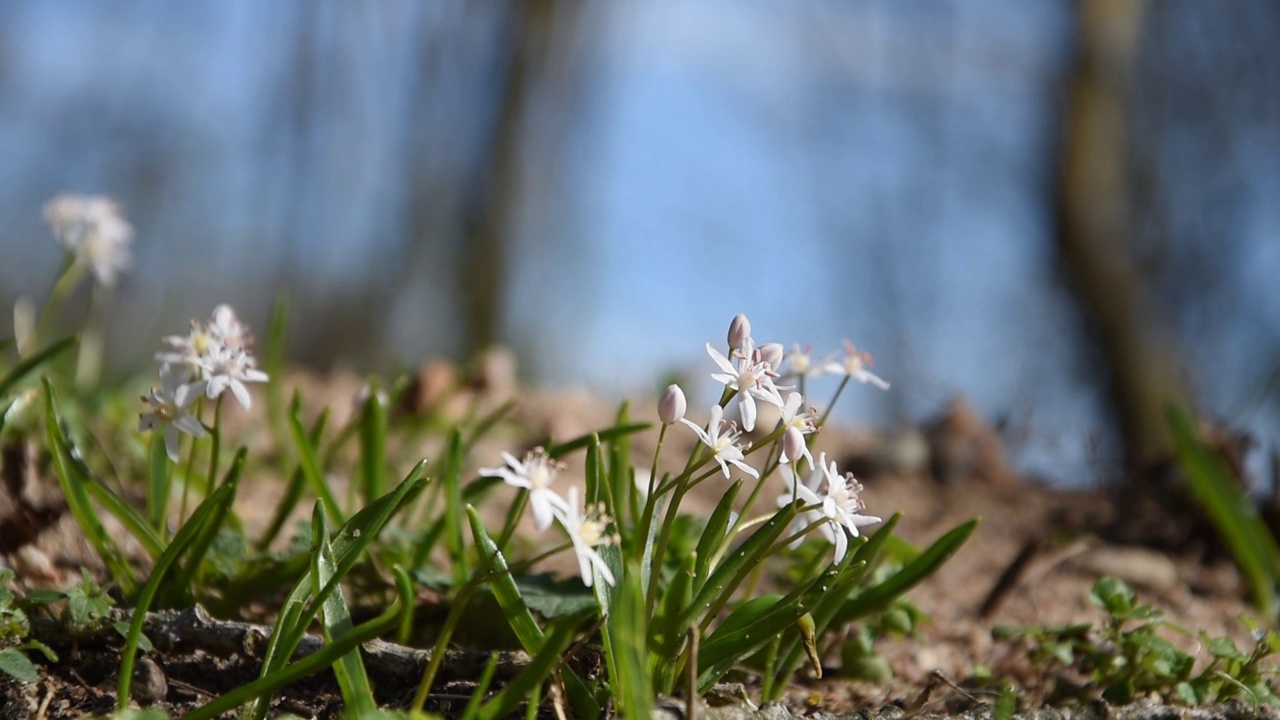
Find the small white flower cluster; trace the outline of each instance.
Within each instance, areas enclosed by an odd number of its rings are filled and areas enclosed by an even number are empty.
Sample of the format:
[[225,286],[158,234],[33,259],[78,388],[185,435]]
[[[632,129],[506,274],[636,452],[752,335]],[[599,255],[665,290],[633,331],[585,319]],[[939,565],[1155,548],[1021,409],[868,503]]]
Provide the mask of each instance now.
[[[708,343],[706,350],[721,371],[710,377],[734,392],[744,432],[753,431],[757,417],[756,401],[766,402],[780,408],[781,447],[780,469],[788,488],[777,500],[782,507],[798,499],[815,509],[806,510],[795,520],[798,530],[818,523],[823,536],[835,545],[837,563],[845,555],[849,536],[858,537],[860,526],[880,522],[880,518],[860,514],[865,507],[859,496],[862,486],[850,473],[839,475],[834,461],[827,465],[824,453],[816,465],[804,436],[816,432],[816,409],[801,410],[805,400],[799,392],[789,392],[784,400],[781,392],[793,390],[774,381],[782,377],[811,377],[822,373],[840,375],[887,390],[889,384],[868,370],[872,359],[847,341],[844,357],[813,362],[811,350],[795,347],[786,358],[789,368],[785,374],[780,370],[785,358],[781,344],[771,343],[757,347],[750,334],[750,321],[742,314],[732,320],[727,337],[730,355],[725,357]],[[730,464],[752,477],[759,478],[760,472],[746,463],[745,452],[751,445],[739,441],[742,434],[732,421],[725,422],[723,408],[718,404],[710,408],[710,421],[706,429],[679,417],[711,451],[726,478],[731,477]],[[796,482],[799,458],[807,459],[811,472],[807,483]],[[669,387],[660,407],[677,405],[666,396],[680,393],[679,408],[684,409],[683,394],[677,386]],[[672,424],[675,420],[662,416],[663,423]]]
[[213,401],[227,389],[247,411],[252,401],[245,383],[268,381],[268,375],[256,368],[256,361],[250,351],[251,337],[230,306],[220,305],[213,311],[210,321],[204,324],[193,321],[190,332],[184,336],[170,336],[163,339],[170,349],[156,354],[156,360],[162,363],[160,373],[162,388],[153,389],[142,400],[150,409],[140,416],[139,430],[149,430],[161,424],[165,427],[166,452],[174,462],[178,461],[179,431],[203,438],[205,430],[199,420],[190,414],[189,407],[201,394]]
[[109,288],[114,286],[120,274],[132,266],[131,246],[134,230],[124,217],[122,206],[113,199],[103,196],[88,196],[64,194],[51,199],[43,208],[44,218],[61,246],[78,262],[86,264],[102,286]]
[[541,447],[526,454],[522,461],[507,453],[501,454],[507,466],[481,469],[480,474],[487,477],[501,477],[508,485],[529,490],[528,498],[536,529],[544,532],[555,521],[559,522],[570,538],[579,566],[584,585],[591,588],[594,578],[593,568],[609,586],[615,585],[615,577],[595,547],[615,541],[606,531],[611,520],[604,514],[603,507],[584,507],[576,487],[569,489],[567,500],[550,487],[563,465],[549,457]]

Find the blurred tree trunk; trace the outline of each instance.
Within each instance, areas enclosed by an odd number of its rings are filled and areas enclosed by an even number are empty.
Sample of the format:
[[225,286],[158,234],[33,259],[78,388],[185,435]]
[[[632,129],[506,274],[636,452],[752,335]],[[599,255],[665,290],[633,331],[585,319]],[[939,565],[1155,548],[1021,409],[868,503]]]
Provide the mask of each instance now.
[[1058,259],[1087,319],[1107,375],[1108,393],[1121,437],[1127,469],[1137,472],[1169,456],[1171,441],[1164,417],[1164,405],[1173,399],[1176,386],[1167,348],[1155,333],[1153,317],[1145,305],[1145,279],[1133,262],[1133,213],[1131,173],[1128,164],[1130,76],[1144,17],[1144,0],[1086,0],[1078,6],[1078,54],[1068,94],[1057,199]]
[[506,63],[487,157],[480,170],[476,184],[464,200],[462,251],[460,257],[463,350],[470,357],[498,340],[507,285],[506,267],[513,216],[518,205],[521,152],[520,143],[534,88],[547,59],[552,31],[557,14],[557,0],[513,0],[510,5]]

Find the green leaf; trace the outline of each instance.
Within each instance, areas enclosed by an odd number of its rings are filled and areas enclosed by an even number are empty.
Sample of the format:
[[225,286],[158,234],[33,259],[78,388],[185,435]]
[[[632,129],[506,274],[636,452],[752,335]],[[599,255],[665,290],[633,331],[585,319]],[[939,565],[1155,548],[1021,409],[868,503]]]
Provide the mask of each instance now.
[[696,552],[689,552],[663,594],[654,620],[650,628],[651,646],[654,650],[650,656],[651,671],[654,678],[654,686],[660,693],[669,694],[674,690],[676,678],[676,663],[672,660],[678,656],[684,643],[681,620],[685,610],[692,602],[695,580],[694,575],[699,558]]
[[539,651],[535,653],[526,667],[516,678],[483,707],[479,715],[482,720],[495,720],[506,717],[512,713],[524,699],[530,696],[534,689],[541,686],[564,661],[564,654],[582,622],[569,619],[556,623],[551,633],[547,635]]
[[237,453],[225,477],[222,487],[231,489],[229,499],[212,510],[209,519],[192,540],[190,550],[185,554],[175,582],[170,585],[171,591],[166,595],[171,598],[178,598],[191,593],[192,584],[196,579],[207,554],[231,508],[246,461],[247,449],[242,447]]
[[[121,637],[127,639],[129,631],[129,623],[122,621],[112,623],[112,626]],[[144,652],[150,652],[154,649],[152,644],[145,634],[141,634],[138,639],[138,647]]]
[[732,516],[734,504],[744,481],[738,478],[728,489],[709,518],[697,545],[696,552],[699,562],[694,574],[697,584],[695,589],[701,590],[701,581],[709,578],[711,558],[719,556],[719,551],[729,539],[727,533]]
[[[340,686],[345,706],[353,711],[358,718],[378,711],[358,647],[341,658],[333,667]],[[318,501],[313,512],[312,530],[312,544],[315,549],[312,556],[312,591],[318,595],[322,587],[332,582],[340,583],[341,576],[336,574],[338,570],[330,543],[328,526],[322,506]],[[326,642],[331,644],[353,631],[354,627],[340,584],[321,605],[322,628]]]
[[122,653],[117,694],[119,709],[128,708],[135,655],[138,649],[147,610],[167,575],[182,555],[199,537],[207,524],[225,514],[225,509],[233,499],[236,488],[235,482],[224,485],[208,496],[192,514],[190,518],[176,533],[173,540],[161,555],[136,600],[128,633]]
[[792,504],[778,510],[773,517],[762,525],[721,563],[697,592],[693,601],[685,612],[675,631],[682,635],[697,618],[704,617],[704,624],[722,608],[737,587],[751,570],[768,555],[773,546],[795,517],[798,505]]
[[323,503],[330,518],[336,522],[343,522],[345,518],[334,495],[325,480],[315,449],[304,430],[301,420],[301,396],[299,392],[295,392],[290,408],[288,419],[288,426],[303,474],[312,490]]
[[164,441],[163,432],[153,432],[149,441],[148,458],[148,491],[146,500],[148,515],[151,527],[158,533],[167,533],[168,503],[171,488],[170,463]]
[[160,555],[164,546],[164,542],[154,527],[130,504],[122,498],[98,478],[86,476],[83,467],[73,462],[70,466],[79,478],[88,494],[121,522],[130,533],[134,536],[153,559]]
[[13,647],[0,649],[0,671],[28,684],[34,683],[39,680],[39,672],[32,662],[24,654]]
[[275,690],[328,667],[366,642],[380,636],[393,629],[400,620],[400,614],[412,611],[413,601],[412,586],[407,576],[401,568],[394,567],[399,598],[387,611],[380,616],[355,628],[343,637],[294,663],[229,692],[184,716],[183,720],[211,720],[255,698],[269,697]]
[[459,586],[463,585],[471,574],[463,537],[463,521],[462,517],[465,512],[465,505],[460,481],[462,465],[464,461],[461,432],[456,428],[451,434],[445,469],[442,480],[445,497],[444,520],[446,542],[454,575],[454,583]]
[[884,609],[894,600],[931,575],[955,554],[977,527],[979,520],[973,519],[950,530],[917,557],[888,579],[856,595],[847,601],[833,618],[833,622],[842,624]]
[[[261,552],[265,552],[278,535],[293,512],[301,498],[302,491],[306,481],[302,468],[299,463],[294,468],[283,496],[277,505],[273,517],[266,530],[256,543],[256,547]],[[309,436],[311,447],[319,447],[330,414],[328,407],[321,412],[312,426]],[[282,428],[284,422],[282,417]]]
[[625,425],[616,426],[584,435],[569,441],[556,445],[546,444],[547,453],[552,458],[558,458],[580,449],[588,447],[594,437],[596,442],[602,442],[614,440],[623,436],[645,431],[651,427],[651,423],[630,423]]
[[1280,611],[1275,588],[1280,578],[1280,547],[1259,516],[1257,507],[1234,484],[1231,473],[1221,456],[1206,447],[1197,437],[1191,416],[1182,408],[1172,407],[1168,410],[1168,421],[1172,430],[1176,449],[1191,489],[1223,538],[1252,591],[1255,603],[1264,614],[1274,619]]
[[[331,542],[336,564],[335,576],[344,577],[360,558],[388,521],[416,497],[429,481],[421,473],[427,462],[423,460],[417,464],[396,489],[371,503],[345,523]],[[309,575],[300,580],[285,601],[264,655],[260,681],[281,668],[293,654],[309,624],[319,610],[319,606],[338,585],[333,581],[326,583],[307,605],[307,598],[313,595]],[[270,696],[258,697],[246,713],[247,718],[264,717]]]
[[1137,598],[1130,588],[1120,579],[1110,576],[1104,576],[1095,582],[1091,590],[1089,598],[1092,603],[1106,610],[1109,614],[1118,619],[1129,618]]
[[612,690],[621,702],[620,713],[625,718],[648,718],[652,716],[653,688],[645,652],[647,632],[645,590],[640,578],[638,563],[633,560],[629,568],[617,575],[620,584],[614,593],[614,599],[604,628],[615,653],[616,675],[611,676]]
[[28,358],[21,361],[10,370],[0,381],[0,397],[6,397],[9,391],[28,374],[50,359],[73,346],[76,342],[76,338],[72,337],[57,341]]
[[133,595],[137,588],[137,581],[130,566],[99,520],[90,502],[84,481],[69,450],[69,444],[63,432],[57,408],[56,392],[50,380],[46,377],[42,381],[45,393],[46,427],[46,438],[52,458],[55,472],[70,510],[87,539],[109,570],[120,589],[127,596]]
[[386,482],[386,452],[388,425],[387,397],[375,379],[370,379],[368,386],[368,394],[361,410],[360,452],[361,470],[361,477],[364,483],[364,495],[366,502],[380,496],[384,493]]
[[597,607],[597,601],[592,592],[588,590],[576,579],[556,580],[549,572],[533,576],[523,576],[515,578],[516,585],[524,603],[531,611],[548,620],[554,620],[577,614]]

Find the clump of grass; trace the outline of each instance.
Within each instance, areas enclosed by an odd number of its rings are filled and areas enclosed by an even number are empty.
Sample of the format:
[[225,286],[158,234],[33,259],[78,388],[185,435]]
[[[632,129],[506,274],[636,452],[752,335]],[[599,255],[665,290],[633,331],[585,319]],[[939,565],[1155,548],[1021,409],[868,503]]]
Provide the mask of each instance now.
[[[134,662],[149,649],[143,630],[148,609],[202,604],[230,614],[254,600],[283,596],[258,679],[209,702],[187,717],[210,718],[238,707],[242,718],[265,718],[274,691],[302,676],[332,667],[348,710],[364,718],[380,712],[358,648],[373,637],[416,638],[414,606],[422,586],[441,596],[450,610],[434,630],[434,650],[408,713],[419,717],[431,699],[444,653],[454,639],[493,621],[468,614],[478,600],[497,604],[510,634],[531,658],[522,673],[495,689],[490,666],[465,712],[467,718],[502,718],[524,706],[533,713],[550,681],[577,718],[599,718],[609,703],[628,717],[648,717],[656,694],[702,693],[742,664],[756,667],[765,699],[777,698],[802,667],[820,675],[824,646],[870,618],[896,617],[902,595],[938,569],[966,541],[977,521],[961,524],[920,552],[892,538],[899,517],[872,516],[861,497],[861,484],[813,445],[832,408],[850,384],[890,387],[870,370],[871,358],[848,344],[843,354],[824,360],[774,343],[756,344],[745,316],[733,318],[723,351],[707,343],[712,378],[724,386],[719,401],[707,408],[705,423],[688,420],[685,393],[673,384],[660,397],[657,417],[635,420],[624,403],[612,424],[583,436],[505,455],[503,465],[477,469],[470,453],[512,407],[473,408],[451,427],[399,412],[407,381],[370,379],[348,424],[331,430],[328,411],[307,419],[300,390],[286,406],[281,365],[286,312],[280,305],[267,337],[266,370],[259,369],[251,334],[228,305],[163,342],[157,385],[144,398],[140,422],[130,429],[111,392],[66,381],[83,373],[54,362],[70,339],[38,349],[43,323],[0,352],[0,424],[0,429],[41,441],[73,514],[129,612],[115,698],[123,714],[129,708]],[[228,396],[248,411],[254,384],[264,385],[277,459],[255,458],[224,435],[223,400]],[[253,535],[235,512],[236,495],[272,462],[280,462],[287,481],[269,526]],[[118,251],[100,269],[75,238],[63,241],[69,258],[49,302],[58,303],[91,269],[101,284],[127,267]],[[698,443],[675,472],[659,473],[666,438],[673,432],[689,433]],[[723,499],[709,516],[695,517],[682,501],[704,483],[720,486]],[[577,560],[578,581],[547,582],[540,563],[562,552]],[[287,550],[272,551],[296,507],[310,501],[313,512]],[[103,521],[109,514],[138,543],[150,568],[141,571]],[[602,654],[605,672],[598,676],[576,672],[569,661],[586,648]],[[92,216],[76,229],[119,241],[124,235],[111,218]],[[807,385],[823,374],[839,381],[821,412],[807,394]],[[651,457],[633,457],[632,437],[658,423],[658,447]],[[294,651],[313,624],[324,636],[324,650],[296,660]],[[559,478],[568,456],[579,455],[587,470],[579,486]],[[431,461],[411,455],[425,434],[439,437],[444,451]],[[11,632],[0,658],[26,658],[22,633]],[[537,536],[512,542],[524,515],[531,515]],[[758,427],[763,405],[775,406],[781,418],[773,427]],[[375,616],[357,625],[351,602],[356,596]],[[503,523],[489,528],[481,507],[502,507]],[[350,493],[335,492],[328,479],[336,473],[348,474]],[[114,438],[116,445],[86,444],[87,437]],[[66,606],[88,607],[69,591]],[[772,577],[781,592],[759,592]],[[44,371],[37,393],[30,376]],[[142,507],[126,499],[142,491]]]

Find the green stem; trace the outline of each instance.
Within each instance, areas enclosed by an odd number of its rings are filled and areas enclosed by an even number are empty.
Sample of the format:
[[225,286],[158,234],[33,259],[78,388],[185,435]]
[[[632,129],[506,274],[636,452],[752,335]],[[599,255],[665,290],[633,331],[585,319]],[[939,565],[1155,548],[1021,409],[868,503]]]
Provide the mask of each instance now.
[[212,489],[212,485],[218,477],[220,449],[220,426],[221,408],[224,396],[220,394],[214,404],[214,410],[213,423],[210,431],[211,439],[211,453],[205,490],[206,496]]
[[46,336],[53,321],[56,317],[65,301],[84,277],[87,268],[85,264],[72,261],[69,257],[63,270],[51,291],[44,308],[41,312],[37,321],[36,344],[32,346],[38,346],[39,339]]
[[845,388],[849,384],[850,376],[845,375],[842,380],[827,408],[818,421],[815,426],[819,428],[823,426]]
[[[183,477],[183,491],[178,521],[179,526],[186,521],[189,496],[194,470],[195,458],[197,445],[196,438],[193,437],[189,444],[188,458]],[[202,396],[197,400],[195,417],[199,418],[202,414],[204,402],[204,397]]]

